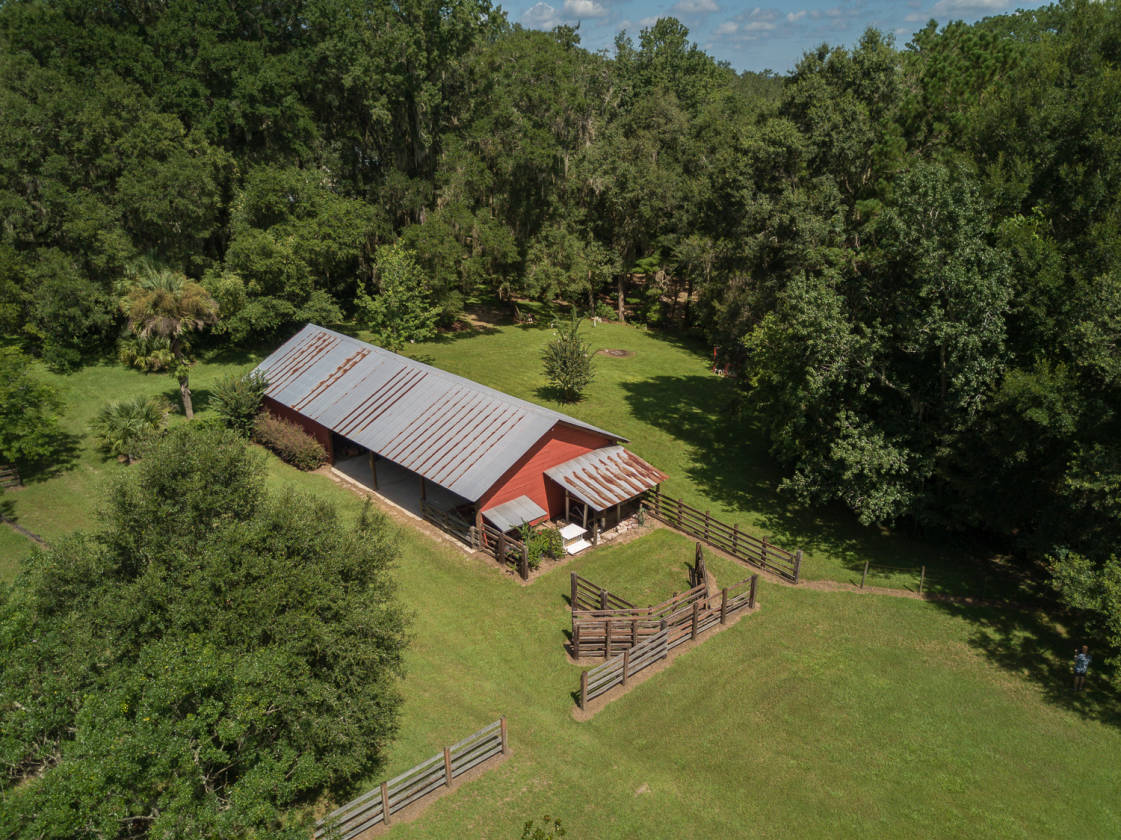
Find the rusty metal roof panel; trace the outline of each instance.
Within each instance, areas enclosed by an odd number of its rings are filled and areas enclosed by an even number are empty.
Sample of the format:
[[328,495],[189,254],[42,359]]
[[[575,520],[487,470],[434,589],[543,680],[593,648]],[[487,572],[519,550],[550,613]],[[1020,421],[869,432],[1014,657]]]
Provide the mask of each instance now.
[[665,480],[669,477],[621,446],[609,446],[584,454],[547,470],[544,473],[578,499],[597,510],[604,510],[634,497]]
[[626,439],[568,416],[500,392],[483,385],[309,323],[256,368],[268,378],[267,396],[345,437],[473,502],[491,488],[514,463],[557,423],[564,423],[621,441]]

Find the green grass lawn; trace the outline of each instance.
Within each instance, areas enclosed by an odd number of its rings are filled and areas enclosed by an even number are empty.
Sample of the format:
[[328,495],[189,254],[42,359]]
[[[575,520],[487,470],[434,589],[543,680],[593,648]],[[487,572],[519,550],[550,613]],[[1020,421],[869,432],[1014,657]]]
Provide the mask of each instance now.
[[[617,348],[634,354],[623,358],[596,355],[596,378],[583,401],[569,406],[552,401],[541,370],[540,351],[552,333],[547,327],[508,325],[442,336],[434,341],[406,347],[410,356],[566,413],[630,438],[629,447],[671,476],[663,491],[728,522],[734,522],[780,545],[804,550],[803,576],[858,583],[865,560],[886,566],[927,566],[928,590],[977,595],[982,585],[985,565],[951,548],[927,544],[887,530],[862,529],[846,511],[836,508],[813,512],[797,512],[777,489],[781,474],[769,457],[759,419],[732,416],[733,383],[712,374],[704,348],[635,327],[606,323],[584,329],[593,349]],[[125,468],[98,452],[87,430],[103,403],[139,394],[165,394],[177,405],[177,386],[167,374],[146,374],[114,364],[98,364],[68,375],[43,374],[60,389],[67,408],[63,426],[74,436],[72,452],[60,458],[56,468],[29,478],[26,489],[1,498],[8,516],[48,539],[91,524],[94,503],[103,480]],[[202,361],[193,368],[192,383],[199,417],[207,416],[208,389],[221,377],[250,369],[259,356],[239,354]],[[916,588],[917,572],[879,571],[874,566],[870,584]],[[990,582],[989,595],[1000,594]]]
[[[506,762],[430,807],[415,823],[394,827],[394,836],[426,838],[517,838],[524,820],[547,813],[560,816],[573,838],[756,836],[1028,837],[1063,836],[1107,837],[1121,833],[1121,766],[1115,760],[1121,745],[1114,698],[1094,691],[1073,701],[1062,660],[1072,643],[1055,627],[1030,614],[955,608],[900,599],[762,586],[759,611],[702,644],[583,724],[571,715],[580,671],[564,657],[569,571],[575,571],[637,603],[654,603],[686,587],[693,542],[664,529],[622,545],[605,546],[522,587],[490,563],[402,526],[397,572],[401,597],[413,616],[401,730],[383,774],[395,774],[505,713],[509,719],[512,754]],[[674,491],[703,506],[700,433],[642,421],[608,400],[643,384],[641,367],[605,368],[662,354],[670,375],[705,379],[712,419],[719,419],[720,381],[708,379],[696,353],[619,326],[598,328],[606,346],[631,347],[635,357],[606,361],[592,395],[575,413],[635,439],[634,449],[674,474]],[[126,468],[106,460],[83,438],[70,468],[2,497],[6,512],[50,540],[91,521],[99,486]],[[80,436],[103,396],[171,391],[170,379],[99,366],[59,380],[66,389],[68,429]],[[470,360],[477,377],[535,399],[536,361],[527,363],[522,386],[492,357],[497,379],[483,377],[490,342],[510,341],[506,351],[547,336],[531,331],[427,345],[419,351],[448,353],[439,364]],[[322,476],[300,473],[267,456],[272,489],[292,488],[334,500],[348,519],[358,515],[362,501]],[[864,538],[879,552],[908,545],[894,536],[867,538],[854,531],[850,543],[815,542],[815,572],[844,577]],[[767,466],[758,442],[743,441],[738,448],[747,489]],[[11,559],[28,553],[27,541],[4,528],[0,574],[10,575]],[[710,553],[708,566],[722,584],[739,580],[750,570]],[[242,360],[197,368],[196,394],[220,375],[249,366]],[[740,511],[765,532],[774,499],[758,509],[710,507],[716,512]]]
[[[508,761],[430,807],[417,821],[392,828],[401,838],[517,838],[523,821],[546,814],[559,816],[573,838],[802,837],[1113,837],[1121,833],[1121,735],[1112,698],[1099,691],[1072,698],[1063,659],[1073,643],[1040,615],[937,605],[883,596],[820,592],[762,584],[759,611],[707,641],[582,724],[571,717],[580,669],[567,663],[564,650],[570,570],[643,604],[685,589],[693,542],[665,529],[587,554],[523,587],[483,558],[465,555],[405,527],[400,530],[399,593],[413,615],[402,729],[383,777],[400,772],[501,715],[508,715],[512,753]],[[350,517],[361,508],[358,498],[319,476],[299,474],[273,462],[273,486],[296,486],[339,500]],[[707,565],[722,585],[744,576],[741,565],[712,555]]]

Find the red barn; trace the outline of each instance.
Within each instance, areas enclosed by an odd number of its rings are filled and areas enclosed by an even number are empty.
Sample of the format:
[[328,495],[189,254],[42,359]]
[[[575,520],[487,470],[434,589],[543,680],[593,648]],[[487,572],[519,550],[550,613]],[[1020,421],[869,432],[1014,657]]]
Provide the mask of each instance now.
[[548,519],[617,520],[642,492],[665,480],[665,475],[619,445],[625,438],[570,417],[310,323],[256,368],[269,380],[264,404],[274,414],[296,422],[323,444],[333,465],[341,456],[368,456],[375,488],[382,459],[417,476],[422,497],[429,485],[442,489],[446,503],[506,530]]

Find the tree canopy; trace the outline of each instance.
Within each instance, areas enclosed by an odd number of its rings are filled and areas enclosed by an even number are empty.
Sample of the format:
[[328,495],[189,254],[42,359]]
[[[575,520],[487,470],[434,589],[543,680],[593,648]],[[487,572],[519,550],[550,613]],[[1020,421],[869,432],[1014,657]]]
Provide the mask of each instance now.
[[404,624],[388,573],[395,555],[385,523],[367,518],[355,528],[343,523],[330,505],[301,495],[265,492],[263,463],[234,432],[182,426],[166,434],[108,493],[98,528],[37,551],[0,605],[0,762],[3,768],[0,828],[5,837],[229,837],[234,836],[307,837],[311,804],[325,792],[343,793],[376,770],[396,726]]

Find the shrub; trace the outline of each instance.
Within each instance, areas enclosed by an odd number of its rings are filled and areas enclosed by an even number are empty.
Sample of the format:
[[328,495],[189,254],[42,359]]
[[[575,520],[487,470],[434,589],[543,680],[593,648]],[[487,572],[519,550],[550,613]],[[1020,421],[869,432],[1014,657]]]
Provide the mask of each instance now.
[[534,570],[539,567],[543,557],[558,558],[563,554],[563,540],[557,530],[550,528],[541,528],[533,529],[528,524],[521,527],[521,538],[527,547],[527,559],[529,567]]
[[313,470],[325,463],[327,456],[321,444],[308,434],[298,425],[266,412],[257,417],[253,427],[253,436],[256,441],[273,451],[285,462],[301,470]]
[[93,429],[102,448],[118,458],[124,458],[130,465],[140,457],[142,449],[162,428],[172,408],[165,398],[148,398],[139,396],[132,399],[109,403],[104,406],[94,420]]
[[224,424],[245,437],[250,436],[268,384],[264,376],[258,372],[253,372],[244,376],[233,376],[225,378],[216,384],[212,392],[210,401]]
[[595,307],[594,314],[602,320],[607,321],[613,321],[617,320],[617,311],[610,305],[603,301],[597,301]]

